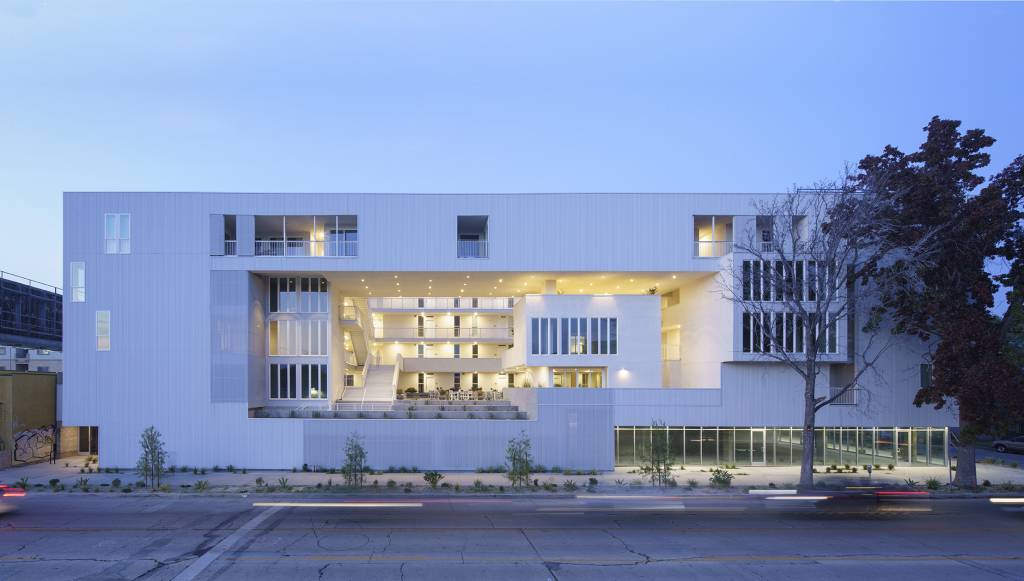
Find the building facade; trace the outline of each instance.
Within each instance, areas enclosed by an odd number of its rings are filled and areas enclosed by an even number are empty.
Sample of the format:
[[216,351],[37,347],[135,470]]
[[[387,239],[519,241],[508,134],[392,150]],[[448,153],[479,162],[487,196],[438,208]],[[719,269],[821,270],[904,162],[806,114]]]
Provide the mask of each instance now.
[[[764,218],[754,208],[773,195],[695,194],[570,194],[528,195],[123,193],[65,193],[64,425],[95,428],[104,465],[128,466],[136,462],[138,435],[151,424],[163,433],[172,464],[266,468],[340,464],[345,437],[363,437],[373,466],[401,465],[455,470],[502,464],[507,439],[526,432],[538,463],[583,469],[631,465],[651,438],[666,438],[679,463],[769,465],[799,462],[802,382],[792,370],[764,355],[756,321],[722,294],[722,279],[760,267],[732,247],[735,239],[760,232]],[[923,345],[900,337],[854,391],[818,413],[820,463],[944,464],[951,414],[911,404],[922,379]],[[839,318],[829,322],[819,389],[826,395],[856,370],[848,345],[858,341],[859,327]],[[799,330],[789,333],[795,353],[803,349]],[[800,325],[780,315],[780,330]]]

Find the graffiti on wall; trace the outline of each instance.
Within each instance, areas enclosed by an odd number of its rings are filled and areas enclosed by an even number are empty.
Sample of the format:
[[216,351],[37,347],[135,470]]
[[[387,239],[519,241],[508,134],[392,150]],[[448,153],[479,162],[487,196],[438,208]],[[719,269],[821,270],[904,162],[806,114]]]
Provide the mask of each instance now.
[[55,452],[54,448],[56,440],[56,427],[52,425],[34,429],[22,431],[15,434],[14,439],[13,459],[14,463],[30,463],[50,459]]

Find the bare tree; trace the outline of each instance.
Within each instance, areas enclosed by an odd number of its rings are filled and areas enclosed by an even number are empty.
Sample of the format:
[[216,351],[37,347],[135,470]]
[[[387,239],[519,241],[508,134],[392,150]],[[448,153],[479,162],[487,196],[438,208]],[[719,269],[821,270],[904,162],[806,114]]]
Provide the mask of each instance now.
[[[871,306],[878,298],[878,274],[881,265],[912,264],[925,258],[927,236],[915,247],[894,247],[886,233],[896,226],[886,198],[853,186],[849,178],[837,182],[820,184],[812,189],[798,189],[755,205],[758,216],[753,227],[739,233],[733,247],[733,266],[720,282],[724,297],[741,307],[743,322],[743,349],[755,359],[783,363],[802,379],[803,397],[802,455],[800,486],[813,487],[814,430],[817,411],[834,402],[846,402],[855,396],[866,373],[871,373],[882,354],[889,348],[894,336],[881,331],[884,325]],[[826,364],[852,363],[852,370],[826,395],[816,394],[818,376],[827,370]],[[911,292],[918,284],[909,270],[888,268],[884,270]],[[863,341],[846,341],[840,332],[843,324],[861,326]]]

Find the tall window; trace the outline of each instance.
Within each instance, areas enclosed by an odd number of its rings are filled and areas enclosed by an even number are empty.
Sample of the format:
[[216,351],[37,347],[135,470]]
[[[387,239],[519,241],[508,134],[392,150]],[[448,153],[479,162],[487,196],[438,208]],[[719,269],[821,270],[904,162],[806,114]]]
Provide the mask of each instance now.
[[131,250],[130,239],[130,214],[124,213],[109,213],[104,215],[104,250],[105,254],[129,254]]
[[920,384],[919,384],[921,388],[928,388],[932,387],[932,364],[920,364],[919,368],[920,378]]
[[96,351],[109,351],[111,346],[110,333],[110,311],[104,310],[95,312]]
[[453,345],[453,357],[456,358],[460,358],[461,354],[461,346],[457,343]]
[[70,262],[71,302],[85,302],[85,262]]
[[328,356],[329,321],[325,319],[305,319],[289,320],[270,320],[269,325],[269,350],[271,356]]
[[461,373],[457,372],[453,374],[453,389],[458,390],[461,388]]
[[[277,364],[270,364],[269,383],[270,399],[327,399],[327,364]],[[348,385],[348,377],[346,377],[346,385]]]

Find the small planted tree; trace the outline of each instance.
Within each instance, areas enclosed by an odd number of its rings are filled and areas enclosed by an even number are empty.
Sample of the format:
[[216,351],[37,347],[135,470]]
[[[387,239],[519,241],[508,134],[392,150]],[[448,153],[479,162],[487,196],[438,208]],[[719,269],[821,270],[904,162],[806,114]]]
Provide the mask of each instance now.
[[357,434],[352,434],[346,439],[345,454],[345,462],[342,468],[343,477],[347,486],[352,487],[361,487],[364,481],[364,477],[366,470],[366,462],[367,454],[362,442],[362,438]]
[[531,449],[531,443],[524,431],[519,437],[510,439],[507,445],[506,452],[507,467],[508,467],[507,477],[513,487],[521,487],[529,485],[532,460]]
[[160,432],[151,426],[144,430],[140,438],[141,453],[137,465],[137,471],[151,489],[155,489],[160,486],[162,475],[165,471],[166,455]]
[[642,443],[639,454],[641,462],[640,471],[650,479],[652,486],[664,487],[668,482],[671,476],[672,460],[669,449],[666,424],[662,421],[651,421],[651,443]]

